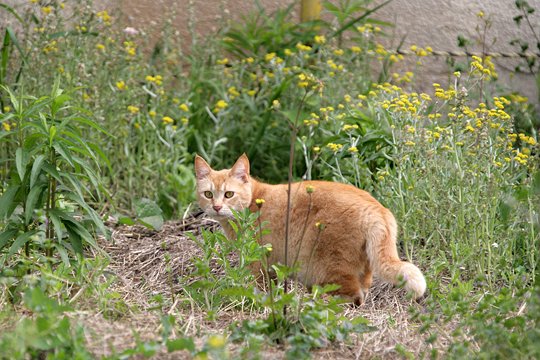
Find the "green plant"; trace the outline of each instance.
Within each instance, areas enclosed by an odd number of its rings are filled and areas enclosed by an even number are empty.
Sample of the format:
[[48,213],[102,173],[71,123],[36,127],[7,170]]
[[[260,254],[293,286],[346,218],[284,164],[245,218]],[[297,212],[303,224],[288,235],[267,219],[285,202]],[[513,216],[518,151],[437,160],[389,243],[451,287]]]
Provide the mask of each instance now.
[[69,308],[46,296],[39,287],[26,289],[24,296],[24,304],[33,313],[34,317],[25,316],[20,319],[12,332],[4,333],[0,338],[0,357],[14,359],[38,358],[59,359],[71,358],[84,359],[93,359],[92,355],[87,350],[83,327],[79,325],[74,326],[69,318],[65,313]]
[[3,161],[5,172],[1,180],[4,191],[0,198],[0,219],[3,225],[0,235],[0,250],[7,249],[1,259],[3,265],[22,248],[27,259],[33,250],[47,256],[59,255],[65,265],[70,263],[69,254],[81,256],[85,245],[97,246],[92,232],[96,230],[106,235],[106,230],[99,215],[87,201],[88,196],[99,201],[104,190],[99,175],[100,164],[110,166],[106,156],[95,144],[87,140],[82,129],[86,127],[101,132],[107,133],[90,118],[89,112],[69,105],[70,96],[62,90],[57,82],[49,95],[37,98],[24,94],[17,95],[7,88],[3,88],[8,94],[14,110],[0,115],[0,122],[8,124],[11,131],[5,131],[0,139],[0,145],[7,156]]

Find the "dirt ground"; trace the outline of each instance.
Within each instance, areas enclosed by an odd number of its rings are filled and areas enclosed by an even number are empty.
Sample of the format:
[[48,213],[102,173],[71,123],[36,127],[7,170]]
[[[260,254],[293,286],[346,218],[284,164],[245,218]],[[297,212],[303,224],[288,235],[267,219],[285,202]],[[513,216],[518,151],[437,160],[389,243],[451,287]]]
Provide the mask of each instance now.
[[[115,279],[109,289],[117,293],[118,313],[96,309],[78,312],[74,315],[86,326],[89,349],[97,356],[108,355],[135,346],[137,337],[142,341],[158,340],[161,328],[160,315],[165,313],[174,315],[180,328],[188,335],[194,336],[198,345],[203,344],[205,334],[223,334],[232,322],[248,318],[250,313],[224,308],[218,312],[216,321],[209,321],[205,313],[184,297],[178,280],[192,271],[192,260],[203,252],[185,233],[190,232],[200,238],[200,228],[219,230],[219,225],[199,214],[183,220],[167,222],[160,231],[153,231],[140,226],[115,226],[111,241],[102,241],[101,245],[110,258],[110,262],[105,271],[105,276]],[[366,301],[359,309],[344,305],[346,316],[352,318],[359,316],[366,317],[377,330],[361,335],[355,335],[345,343],[337,344],[313,352],[313,359],[339,359],[404,358],[395,348],[400,346],[416,358],[428,355],[432,346],[436,346],[440,350],[445,348],[444,337],[434,345],[429,345],[425,341],[426,336],[419,333],[420,323],[412,321],[408,310],[411,304],[404,291],[376,280]],[[269,346],[261,356],[265,358],[282,358],[285,350],[278,346]],[[186,351],[172,354],[160,353],[152,357],[157,359],[190,358]],[[156,303],[151,299],[156,295],[162,295],[167,306],[156,312]],[[167,270],[166,253],[170,254],[170,269]],[[218,274],[221,270],[217,266],[211,270]],[[172,302],[171,285],[176,296]],[[230,352],[235,351],[234,344]],[[422,303],[414,305],[422,307]]]

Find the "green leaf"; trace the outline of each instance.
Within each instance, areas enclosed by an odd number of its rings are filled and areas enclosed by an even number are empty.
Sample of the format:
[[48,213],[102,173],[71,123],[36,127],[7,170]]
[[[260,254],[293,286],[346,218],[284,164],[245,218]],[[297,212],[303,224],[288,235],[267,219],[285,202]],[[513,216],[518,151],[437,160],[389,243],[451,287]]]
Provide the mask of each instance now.
[[178,351],[182,350],[186,350],[192,353],[196,350],[195,344],[192,338],[188,337],[184,338],[180,338],[169,340],[166,341],[167,351],[170,352]]
[[0,196],[0,219],[4,219],[10,216],[13,211],[15,207],[13,202],[16,195],[20,188],[20,185],[12,185],[7,188],[5,192]]
[[65,94],[61,94],[53,99],[53,101],[51,105],[51,112],[53,116],[58,112],[64,103],[70,100],[71,98],[69,95]]
[[22,17],[16,12],[14,8],[11,7],[6,4],[2,3],[0,3],[0,8],[2,8],[13,15],[21,24],[25,25],[25,23]]
[[36,206],[45,188],[45,184],[41,184],[40,186],[36,186],[31,189],[26,200],[25,211],[25,224],[27,225],[29,224]]
[[82,238],[75,223],[74,223],[70,221],[65,221],[63,222],[69,235],[69,240],[75,253],[78,254],[83,254]]
[[11,239],[15,238],[15,236],[18,232],[19,231],[15,228],[7,228],[1,233],[0,234],[0,250],[2,250]]
[[7,257],[10,257],[18,251],[25,243],[29,241],[31,237],[37,233],[39,231],[36,229],[29,231],[22,234],[18,236],[10,248]]
[[162,211],[156,203],[148,199],[144,198],[139,200],[135,203],[138,220],[141,224],[149,228],[156,230],[160,230],[163,224],[163,220]]
[[52,125],[49,130],[49,146],[52,146],[53,142],[57,132],[57,127],[53,125]]
[[136,224],[136,222],[132,219],[129,217],[123,216],[118,218],[118,223],[125,225],[131,226],[132,225]]
[[28,163],[29,157],[27,151],[20,147],[16,149],[16,166],[20,180],[21,180],[22,183],[24,181],[24,177],[26,173],[26,167]]
[[43,155],[39,155],[34,161],[31,172],[30,181],[30,188],[33,188],[36,180],[38,177],[40,173],[43,162],[45,160],[45,156]]
[[55,230],[56,236],[59,242],[61,241],[63,237],[63,233],[61,220],[59,216],[58,217],[58,212],[61,212],[61,210],[51,209],[53,210],[49,210],[48,217],[49,215],[49,219],[53,224]]

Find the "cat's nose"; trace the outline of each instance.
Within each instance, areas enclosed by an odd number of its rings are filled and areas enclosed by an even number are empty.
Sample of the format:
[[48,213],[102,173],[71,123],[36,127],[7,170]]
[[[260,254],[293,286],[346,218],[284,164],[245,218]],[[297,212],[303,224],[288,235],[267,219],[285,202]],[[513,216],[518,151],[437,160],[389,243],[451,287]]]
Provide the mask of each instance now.
[[222,208],[222,206],[220,205],[213,205],[213,209],[217,212],[219,212]]

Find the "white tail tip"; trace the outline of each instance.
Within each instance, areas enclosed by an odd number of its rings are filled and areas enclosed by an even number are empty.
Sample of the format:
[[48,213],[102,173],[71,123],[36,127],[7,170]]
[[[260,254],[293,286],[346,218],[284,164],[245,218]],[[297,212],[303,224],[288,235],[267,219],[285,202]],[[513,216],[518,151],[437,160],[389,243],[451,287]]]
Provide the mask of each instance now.
[[415,299],[421,298],[424,294],[426,290],[426,281],[422,273],[419,268],[414,265],[410,263],[403,263],[403,264],[399,272],[399,274],[405,282],[405,289],[414,295]]

